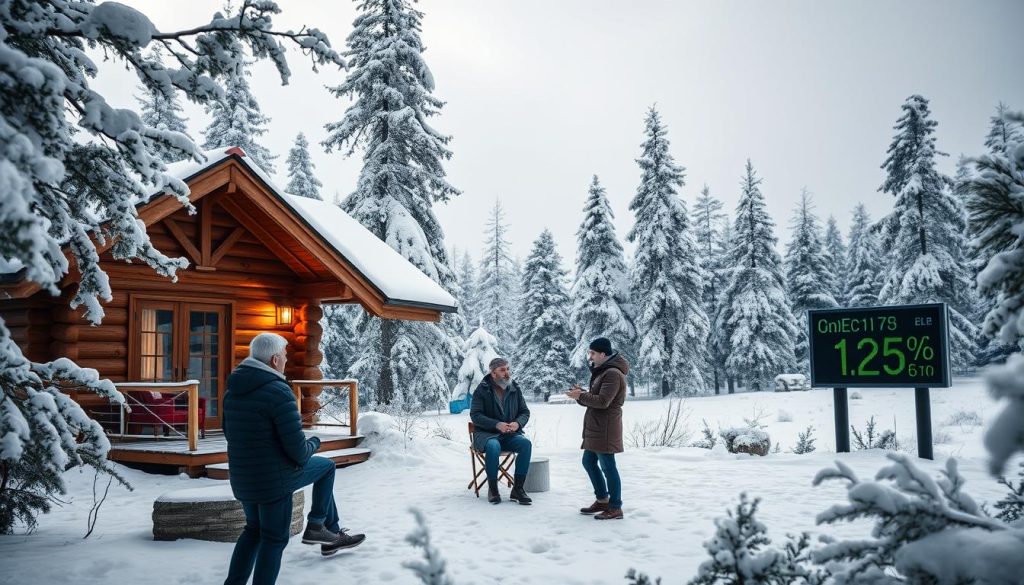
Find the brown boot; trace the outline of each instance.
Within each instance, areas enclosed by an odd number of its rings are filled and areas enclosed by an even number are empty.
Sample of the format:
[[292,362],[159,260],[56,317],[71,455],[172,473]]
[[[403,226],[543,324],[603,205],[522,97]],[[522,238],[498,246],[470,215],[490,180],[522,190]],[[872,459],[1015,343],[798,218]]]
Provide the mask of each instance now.
[[599,520],[620,519],[624,518],[623,512],[621,508],[615,509],[610,509],[610,508],[594,516],[595,519]]
[[604,512],[608,510],[608,502],[595,501],[594,503],[587,507],[580,509],[580,513],[586,515],[595,514],[600,512]]

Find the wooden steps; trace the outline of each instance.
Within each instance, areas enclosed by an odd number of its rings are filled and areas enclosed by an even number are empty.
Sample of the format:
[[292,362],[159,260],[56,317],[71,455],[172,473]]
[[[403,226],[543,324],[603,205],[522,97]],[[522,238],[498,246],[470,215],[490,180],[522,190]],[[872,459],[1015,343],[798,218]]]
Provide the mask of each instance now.
[[[325,457],[335,462],[336,467],[343,467],[360,463],[368,460],[371,455],[370,449],[356,447],[330,448],[325,449],[325,445],[336,441],[330,441],[321,445],[321,449],[317,453],[318,456]],[[224,480],[229,479],[229,464],[225,462],[205,466],[207,478],[216,479],[220,479]]]

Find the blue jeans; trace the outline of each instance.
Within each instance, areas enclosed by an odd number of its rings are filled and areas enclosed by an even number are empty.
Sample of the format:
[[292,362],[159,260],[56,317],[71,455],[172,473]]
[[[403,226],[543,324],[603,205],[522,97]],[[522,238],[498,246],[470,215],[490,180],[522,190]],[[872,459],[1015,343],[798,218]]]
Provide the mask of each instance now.
[[595,495],[598,500],[609,498],[609,509],[621,509],[622,505],[621,494],[621,480],[616,466],[614,453],[598,453],[584,449],[582,461],[583,465],[589,476],[594,489]]
[[514,476],[525,476],[528,472],[532,451],[532,443],[524,435],[517,433],[507,433],[488,439],[485,445],[485,468],[488,479],[497,479],[501,451],[510,451],[516,453]]
[[[292,512],[292,494],[268,503],[241,502],[246,519],[246,524],[236,543],[230,563],[225,585],[244,585],[253,574],[253,585],[273,585],[280,570],[281,557],[290,537],[290,527]],[[340,530],[339,517],[333,495],[335,468],[334,462],[323,457],[313,456],[306,464],[301,475],[292,487],[295,491],[313,483],[311,510],[307,517],[308,523],[323,524],[330,530],[336,532]]]

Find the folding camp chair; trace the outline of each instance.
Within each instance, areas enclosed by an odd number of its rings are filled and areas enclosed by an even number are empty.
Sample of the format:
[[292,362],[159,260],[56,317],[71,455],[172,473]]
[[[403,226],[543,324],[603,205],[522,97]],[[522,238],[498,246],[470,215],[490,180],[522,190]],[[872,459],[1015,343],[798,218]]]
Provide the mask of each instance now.
[[[474,426],[472,422],[468,422],[468,428],[470,440],[469,446],[471,462],[473,473],[473,478],[466,489],[474,489],[476,496],[479,497],[480,493],[480,489],[486,485],[486,461],[485,454],[473,448],[473,440]],[[508,451],[502,451],[499,456],[498,479],[500,482],[503,478],[511,489],[513,483],[513,477],[510,472],[515,461],[516,453]]]

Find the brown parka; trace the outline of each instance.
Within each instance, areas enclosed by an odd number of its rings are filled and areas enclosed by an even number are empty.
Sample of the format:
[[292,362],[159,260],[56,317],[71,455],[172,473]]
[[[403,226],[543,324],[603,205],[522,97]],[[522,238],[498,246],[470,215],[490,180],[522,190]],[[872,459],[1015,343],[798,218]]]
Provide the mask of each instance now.
[[622,409],[627,391],[626,376],[629,370],[629,364],[619,353],[611,355],[602,365],[592,369],[589,391],[581,394],[576,402],[587,408],[584,418],[582,449],[600,453],[623,453]]

